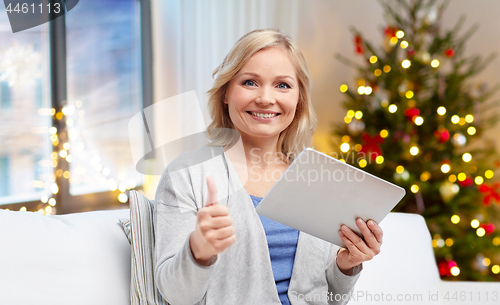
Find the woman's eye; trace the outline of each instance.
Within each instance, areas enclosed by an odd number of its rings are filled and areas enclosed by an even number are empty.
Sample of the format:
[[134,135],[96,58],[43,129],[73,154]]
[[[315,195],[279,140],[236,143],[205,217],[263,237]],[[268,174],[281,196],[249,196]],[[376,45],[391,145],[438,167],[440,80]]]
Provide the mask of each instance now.
[[284,89],[291,88],[287,83],[281,83],[278,85],[280,89]]
[[247,80],[243,82],[243,85],[251,86],[255,85],[254,81],[251,80]]

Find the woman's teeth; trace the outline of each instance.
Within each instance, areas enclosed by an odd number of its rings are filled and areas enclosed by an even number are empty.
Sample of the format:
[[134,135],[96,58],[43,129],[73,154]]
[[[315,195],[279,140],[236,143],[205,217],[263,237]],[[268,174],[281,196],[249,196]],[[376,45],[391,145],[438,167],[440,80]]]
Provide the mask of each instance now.
[[271,118],[276,116],[279,114],[273,113],[275,114],[265,113],[267,114],[262,113],[250,112],[252,115],[262,118]]

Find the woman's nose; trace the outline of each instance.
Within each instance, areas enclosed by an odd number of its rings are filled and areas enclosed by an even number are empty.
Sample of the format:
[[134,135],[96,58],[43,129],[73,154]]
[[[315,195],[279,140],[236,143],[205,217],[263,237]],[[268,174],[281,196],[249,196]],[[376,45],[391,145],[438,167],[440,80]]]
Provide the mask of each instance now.
[[257,99],[257,103],[264,105],[270,104],[274,104],[276,102],[271,88],[264,86],[259,91],[259,95]]

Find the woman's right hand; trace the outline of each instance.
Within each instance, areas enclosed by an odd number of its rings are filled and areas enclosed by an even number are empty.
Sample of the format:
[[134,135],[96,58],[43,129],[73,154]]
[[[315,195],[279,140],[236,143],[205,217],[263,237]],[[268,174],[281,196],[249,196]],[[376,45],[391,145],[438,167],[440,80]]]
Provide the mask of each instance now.
[[233,244],[236,240],[232,223],[228,208],[217,204],[217,188],[214,179],[210,176],[206,179],[208,191],[207,200],[205,206],[198,211],[196,226],[190,237],[190,247],[193,255],[198,264],[205,266],[209,265],[212,257],[220,253]]

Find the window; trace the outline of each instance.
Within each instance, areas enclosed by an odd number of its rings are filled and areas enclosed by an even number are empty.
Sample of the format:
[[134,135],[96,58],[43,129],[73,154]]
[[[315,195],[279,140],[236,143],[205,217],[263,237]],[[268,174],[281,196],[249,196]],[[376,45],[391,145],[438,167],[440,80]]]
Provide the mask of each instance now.
[[118,195],[125,190],[142,185],[142,177],[135,170],[130,150],[127,127],[129,119],[144,107],[150,105],[151,85],[145,83],[144,71],[150,71],[150,57],[147,52],[150,48],[150,41],[143,39],[150,36],[149,0],[88,0],[80,2],[67,14],[47,24],[12,34],[5,9],[0,5],[0,144],[0,204],[2,208],[18,209],[23,206],[42,213],[63,213],[119,207]]

